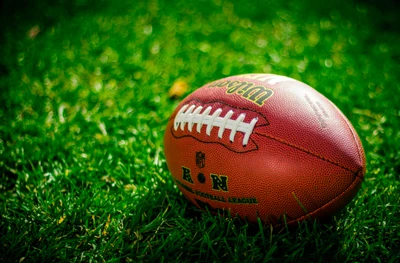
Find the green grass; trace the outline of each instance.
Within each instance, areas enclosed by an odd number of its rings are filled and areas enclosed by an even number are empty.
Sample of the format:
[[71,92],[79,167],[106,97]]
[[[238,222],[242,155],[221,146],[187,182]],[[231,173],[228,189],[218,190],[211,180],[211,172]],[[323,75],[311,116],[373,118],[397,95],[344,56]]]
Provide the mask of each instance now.
[[[35,1],[3,2],[0,52],[0,262],[48,262],[52,261],[85,262],[171,262],[221,262],[396,262],[400,261],[400,98],[400,22],[395,1],[381,1],[379,5],[364,1],[325,2],[318,4],[311,0],[253,3],[249,1],[161,1],[122,1],[112,4],[105,1]],[[188,203],[171,180],[163,153],[163,134],[168,118],[180,100],[168,98],[168,91],[175,80],[182,79],[188,83],[191,91],[210,81],[231,75],[253,72],[268,72],[290,76],[310,84],[334,102],[348,117],[361,137],[367,155],[367,176],[360,193],[344,210],[329,222],[301,224],[297,229],[274,231],[268,226],[254,225],[201,212]],[[35,25],[37,34],[26,35]]]

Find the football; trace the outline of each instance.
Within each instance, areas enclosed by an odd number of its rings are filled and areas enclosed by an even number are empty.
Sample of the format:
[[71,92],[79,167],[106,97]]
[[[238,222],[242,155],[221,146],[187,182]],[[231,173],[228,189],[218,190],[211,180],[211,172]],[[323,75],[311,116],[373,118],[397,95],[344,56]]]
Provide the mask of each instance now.
[[271,74],[246,74],[229,77],[211,82],[196,90],[184,99],[177,107],[168,121],[164,137],[164,150],[168,167],[175,183],[189,201],[199,208],[215,213],[224,211],[252,222],[257,221],[258,216],[265,224],[280,225],[285,223],[292,225],[307,219],[321,219],[331,216],[349,203],[357,193],[363,181],[366,167],[365,156],[361,142],[354,128],[341,111],[329,100],[313,88],[301,82],[288,77]]

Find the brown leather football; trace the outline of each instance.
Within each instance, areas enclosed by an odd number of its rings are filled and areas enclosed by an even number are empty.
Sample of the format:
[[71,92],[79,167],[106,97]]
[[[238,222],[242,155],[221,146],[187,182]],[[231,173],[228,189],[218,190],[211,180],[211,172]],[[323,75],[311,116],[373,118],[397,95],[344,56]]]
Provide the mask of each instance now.
[[364,177],[366,164],[364,151],[358,135],[348,120],[334,104],[314,89],[303,83],[287,77],[270,74],[248,74],[229,77],[209,83],[195,91],[183,100],[172,114],[167,126],[164,139],[166,160],[172,176],[182,193],[197,207],[215,212],[221,210],[230,211],[231,215],[254,221],[259,217],[264,223],[276,225],[285,222],[291,224],[310,218],[318,219],[332,215],[350,202],[360,187]]

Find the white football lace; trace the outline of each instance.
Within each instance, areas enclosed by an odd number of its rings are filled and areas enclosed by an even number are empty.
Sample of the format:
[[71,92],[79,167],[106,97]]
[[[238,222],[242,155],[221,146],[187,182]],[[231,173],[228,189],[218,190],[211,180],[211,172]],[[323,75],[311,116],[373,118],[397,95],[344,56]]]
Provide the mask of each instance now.
[[174,122],[174,128],[176,131],[179,127],[183,131],[187,122],[189,132],[191,132],[195,123],[197,125],[196,129],[199,134],[203,125],[207,125],[206,133],[209,137],[213,127],[219,127],[218,136],[221,140],[225,129],[230,129],[230,134],[229,138],[231,142],[234,142],[234,139],[237,132],[241,132],[244,133],[243,141],[242,142],[244,146],[247,145],[251,134],[259,118],[253,118],[250,123],[244,122],[245,114],[243,113],[238,116],[236,120],[232,120],[231,118],[234,112],[230,110],[226,113],[224,117],[220,117],[222,110],[221,108],[216,109],[213,114],[209,114],[213,108],[211,106],[207,107],[202,113],[200,113],[204,107],[200,106],[191,105],[189,108],[189,105],[184,105],[179,111],[176,116]]

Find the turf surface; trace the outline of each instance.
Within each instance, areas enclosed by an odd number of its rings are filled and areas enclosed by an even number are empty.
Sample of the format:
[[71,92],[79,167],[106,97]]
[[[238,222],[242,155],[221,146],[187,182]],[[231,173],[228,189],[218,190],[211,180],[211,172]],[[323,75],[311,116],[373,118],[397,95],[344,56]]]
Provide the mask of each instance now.
[[[399,5],[393,1],[380,1],[379,5],[368,1],[288,1],[186,1],[120,1],[116,2],[83,0],[63,1],[7,1],[2,3],[0,53],[0,262],[47,262],[54,261],[117,262],[192,262],[196,261],[217,262],[341,262],[345,261],[400,262],[400,100],[398,94],[400,87],[400,21],[398,17]],[[188,84],[189,88],[185,95],[210,81],[230,75],[260,72],[286,75],[310,84],[334,102],[351,121],[361,137],[367,155],[367,176],[362,188],[356,198],[339,214],[326,223],[306,223],[293,230],[274,231],[268,226],[254,225],[201,212],[186,202],[172,181],[163,155],[163,133],[169,116],[182,97],[171,99],[167,93],[175,81],[180,80]]]

